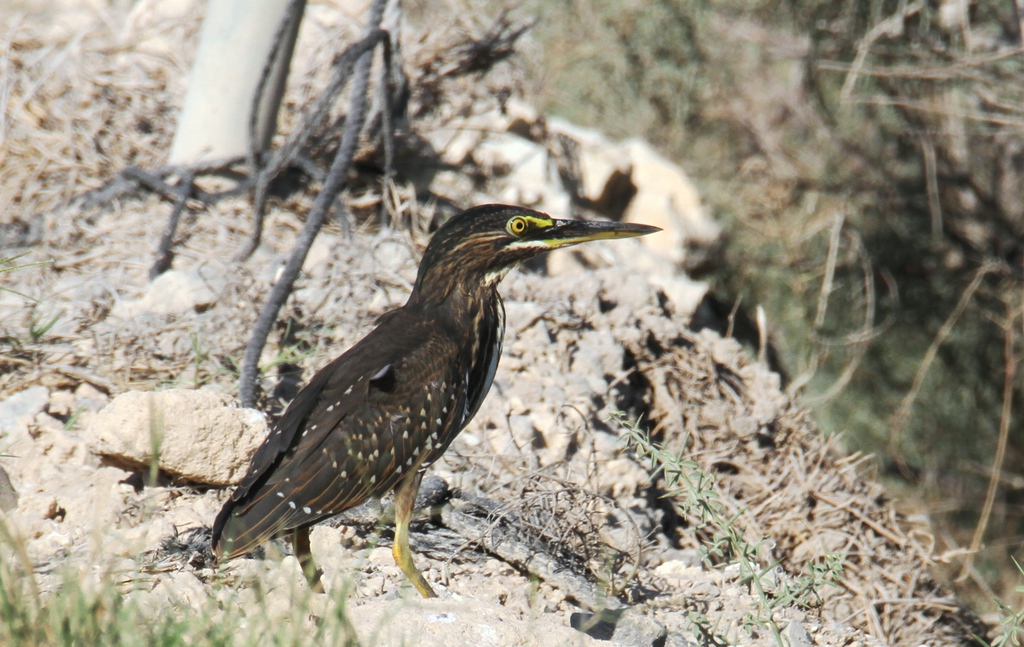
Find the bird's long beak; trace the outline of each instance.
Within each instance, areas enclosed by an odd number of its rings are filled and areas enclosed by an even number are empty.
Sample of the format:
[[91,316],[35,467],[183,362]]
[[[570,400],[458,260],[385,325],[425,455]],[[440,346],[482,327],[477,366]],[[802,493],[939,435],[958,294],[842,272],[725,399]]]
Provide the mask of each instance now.
[[647,225],[606,221],[553,220],[552,225],[537,231],[529,239],[545,243],[553,249],[564,247],[595,240],[628,238],[642,236],[661,231],[660,228]]

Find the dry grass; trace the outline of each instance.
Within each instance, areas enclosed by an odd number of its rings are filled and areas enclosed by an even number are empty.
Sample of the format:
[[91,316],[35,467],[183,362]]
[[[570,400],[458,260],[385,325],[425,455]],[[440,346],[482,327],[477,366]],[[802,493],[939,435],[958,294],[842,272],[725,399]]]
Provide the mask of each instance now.
[[[770,537],[767,560],[778,559],[788,571],[797,576],[831,552],[845,555],[841,587],[819,590],[828,616],[851,623],[892,644],[960,644],[981,625],[926,571],[935,558],[935,541],[927,525],[902,518],[870,474],[870,457],[842,453],[835,437],[825,439],[804,410],[789,399],[777,397],[771,376],[745,358],[738,346],[726,340],[688,340],[683,351],[673,337],[660,337],[654,353],[650,343],[629,348],[637,357],[639,371],[653,387],[652,418],[670,450],[681,452],[714,476],[725,518],[735,519],[751,544]],[[699,538],[682,532],[681,541],[696,548]]]

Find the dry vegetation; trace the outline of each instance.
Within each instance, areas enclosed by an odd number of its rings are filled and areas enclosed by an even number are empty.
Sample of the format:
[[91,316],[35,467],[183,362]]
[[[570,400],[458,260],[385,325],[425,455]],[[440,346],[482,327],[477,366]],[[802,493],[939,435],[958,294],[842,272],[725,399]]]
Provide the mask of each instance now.
[[[941,544],[952,560],[949,571],[981,608],[993,609],[993,591],[1018,606],[1020,577],[1010,558],[1020,551],[1021,520],[1019,463],[1022,332],[1022,151],[1024,136],[1021,90],[1024,67],[1021,3],[938,1],[732,2],[728,0],[652,3],[643,10],[629,4],[588,0],[577,5],[582,21],[544,3],[528,87],[546,108],[622,136],[641,132],[684,162],[729,227],[731,241],[717,279],[739,304],[734,330],[743,337],[745,313],[763,304],[791,391],[802,389],[826,431],[843,433],[846,446],[876,454],[887,480],[941,527]],[[574,73],[584,58],[600,80]]]
[[[899,516],[873,479],[865,456],[844,454],[763,368],[747,359],[735,341],[687,333],[651,289],[622,281],[607,268],[564,283],[525,273],[507,282],[511,339],[493,396],[439,472],[464,492],[527,505],[503,509],[585,571],[614,581],[628,601],[677,632],[772,645],[788,620],[821,627],[818,644],[839,644],[860,635],[830,622],[846,623],[882,641],[905,645],[965,643],[980,626],[928,573],[937,553],[928,526]],[[312,199],[305,187],[277,197],[269,210],[266,241],[246,263],[220,262],[245,243],[247,200],[236,198],[190,214],[178,242],[175,269],[197,271],[215,290],[216,300],[179,312],[125,316],[125,309],[149,290],[148,269],[169,205],[153,195],[89,207],[73,201],[87,189],[99,187],[125,164],[156,167],[167,149],[187,63],[180,55],[195,36],[196,13],[122,29],[122,14],[86,14],[61,26],[10,23],[0,69],[0,95],[6,103],[0,137],[0,249],[30,249],[28,260],[54,259],[53,265],[0,274],[5,284],[42,300],[37,304],[0,292],[0,397],[40,384],[61,392],[89,384],[107,393],[174,386],[234,389],[238,359],[275,269],[293,240]],[[365,177],[344,198],[357,224],[351,240],[330,226],[319,256],[292,299],[262,363],[268,400],[287,398],[294,380],[358,338],[376,315],[402,302],[435,205],[418,200],[414,182],[398,183],[390,216],[415,225],[409,234],[376,228],[382,197]],[[426,129],[462,110],[477,110],[516,88],[514,76],[447,79],[436,61],[460,55],[443,40],[451,33],[435,29],[409,53],[414,87],[422,80],[418,127]],[[333,52],[322,44],[351,37],[343,25],[314,30],[289,89],[283,126],[288,129],[323,77],[318,71]],[[763,208],[771,195],[790,208],[797,180],[778,188],[766,126],[754,123],[749,130],[766,138],[744,165],[765,191],[750,209]],[[430,568],[451,578],[451,589],[479,596],[491,574],[475,562],[482,554],[431,555]],[[668,452],[693,464],[646,458],[641,433],[630,451],[618,443],[623,432],[606,415],[618,409],[652,424],[651,437]],[[222,493],[163,486],[147,487],[131,504],[144,511],[153,492],[174,492],[173,512],[214,510]],[[144,623],[114,590],[102,589],[100,597],[77,602],[108,610],[117,622]],[[605,549],[586,542],[614,519],[639,531],[600,536],[621,552],[617,566],[605,572]],[[163,641],[230,642],[230,634],[201,635],[168,621],[155,626]],[[554,436],[521,431],[513,419],[542,412],[554,421]],[[549,587],[540,589],[541,610],[575,611],[572,600]],[[702,551],[710,565],[691,572],[656,570]],[[679,106],[651,118],[647,129],[656,133],[657,119],[692,124]],[[39,576],[50,594],[60,585],[51,555]],[[661,84],[647,58],[632,62],[652,71],[645,83],[669,96],[677,86]],[[17,569],[0,571],[6,601],[25,592],[11,582]],[[707,619],[735,589],[736,601],[717,626]],[[815,211],[803,234],[837,231]],[[859,262],[850,233],[835,265]],[[473,177],[474,192],[449,197],[466,200],[486,193],[486,179]],[[836,553],[844,557],[837,587],[826,562]],[[339,534],[353,551],[367,547],[365,537]],[[588,257],[594,266],[623,261],[625,255]],[[527,578],[509,573],[509,589],[527,588]],[[359,588],[356,605],[372,596]],[[68,432],[74,437],[76,420],[68,416]],[[694,80],[693,97],[706,89]]]

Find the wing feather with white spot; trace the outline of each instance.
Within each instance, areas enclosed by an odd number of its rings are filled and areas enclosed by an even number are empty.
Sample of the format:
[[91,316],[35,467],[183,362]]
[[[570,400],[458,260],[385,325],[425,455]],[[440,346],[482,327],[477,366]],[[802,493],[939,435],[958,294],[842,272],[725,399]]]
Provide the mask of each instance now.
[[[437,446],[439,431],[454,421],[453,410],[443,413],[442,388],[446,377],[433,359],[455,350],[435,346],[458,343],[436,333],[430,325],[408,324],[400,336],[383,325],[316,375],[299,394],[255,454],[247,474],[213,524],[214,545],[221,554],[238,555],[280,532],[312,524],[388,491],[411,469],[416,469]],[[373,349],[387,348],[387,356],[372,356]],[[407,324],[395,317],[389,326]],[[380,335],[389,336],[389,343],[379,343]],[[415,411],[412,402],[421,403]]]

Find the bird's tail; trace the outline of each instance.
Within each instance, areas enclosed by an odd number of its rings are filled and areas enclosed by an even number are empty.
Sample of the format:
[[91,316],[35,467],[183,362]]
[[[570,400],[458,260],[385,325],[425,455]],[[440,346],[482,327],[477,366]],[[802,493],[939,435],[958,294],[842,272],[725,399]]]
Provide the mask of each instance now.
[[267,497],[263,497],[244,506],[233,500],[228,500],[218,515],[213,525],[211,541],[214,553],[219,559],[229,559],[245,553],[264,541],[269,539],[287,529],[286,515],[282,515],[279,510],[280,503]]

